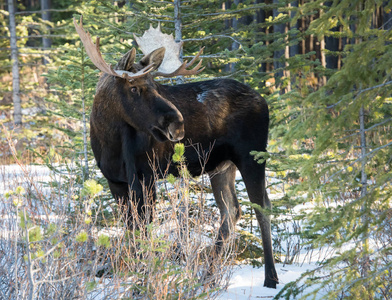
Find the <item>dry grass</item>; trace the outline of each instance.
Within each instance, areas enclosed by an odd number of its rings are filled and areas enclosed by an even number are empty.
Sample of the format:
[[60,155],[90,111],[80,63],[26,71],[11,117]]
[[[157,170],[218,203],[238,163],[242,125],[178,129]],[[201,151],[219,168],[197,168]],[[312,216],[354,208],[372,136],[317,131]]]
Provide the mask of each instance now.
[[[192,299],[203,298],[214,299],[226,288],[231,274],[233,262],[233,239],[229,239],[225,252],[212,260],[213,246],[219,224],[217,211],[201,208],[207,194],[199,189],[197,193],[191,193],[191,180],[183,179],[171,184],[161,182],[159,204],[154,211],[154,222],[137,231],[125,231],[117,205],[108,203],[98,184],[93,180],[88,187],[79,183],[79,177],[72,171],[64,169],[59,173],[49,171],[34,173],[35,168],[23,164],[14,156],[16,164],[13,169],[9,166],[0,166],[0,194],[2,198],[0,210],[0,299]],[[207,276],[211,263],[219,273]]]

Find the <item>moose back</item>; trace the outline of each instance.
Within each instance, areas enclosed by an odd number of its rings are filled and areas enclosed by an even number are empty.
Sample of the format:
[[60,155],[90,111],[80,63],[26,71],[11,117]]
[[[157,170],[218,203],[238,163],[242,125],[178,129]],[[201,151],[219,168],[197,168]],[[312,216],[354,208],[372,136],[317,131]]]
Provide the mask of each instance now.
[[[200,72],[201,60],[193,69],[189,69],[199,57],[201,50],[190,63],[184,62],[173,72],[162,72],[159,68],[164,62],[165,48],[161,47],[145,55],[139,62],[135,63],[136,49],[131,50],[121,58],[114,68],[105,63],[99,50],[99,40],[94,44],[83,28],[82,19],[79,26],[74,19],[75,27],[92,62],[103,72],[98,84],[91,114],[91,144],[98,166],[107,180],[113,196],[125,207],[124,216],[130,229],[134,224],[131,209],[136,206],[139,218],[147,222],[152,221],[148,203],[154,203],[156,198],[154,173],[151,166],[151,158],[157,164],[159,169],[175,173],[177,168],[170,163],[175,143],[181,140],[185,145],[185,156],[188,169],[194,177],[204,172],[209,174],[214,196],[221,214],[221,224],[216,242],[215,251],[219,253],[223,244],[233,230],[241,214],[235,188],[235,174],[238,167],[245,184],[250,201],[264,208],[271,208],[271,204],[266,192],[265,179],[265,164],[258,164],[249,153],[253,150],[266,151],[269,120],[268,104],[260,95],[246,85],[230,79],[219,79],[171,86],[158,84],[153,78],[157,76],[170,77],[180,75],[192,75]],[[264,286],[275,288],[278,281],[272,249],[270,217],[255,208],[255,213],[261,230],[265,261],[265,279]],[[149,191],[150,199],[145,199],[145,190]],[[201,157],[208,158],[201,164]]]

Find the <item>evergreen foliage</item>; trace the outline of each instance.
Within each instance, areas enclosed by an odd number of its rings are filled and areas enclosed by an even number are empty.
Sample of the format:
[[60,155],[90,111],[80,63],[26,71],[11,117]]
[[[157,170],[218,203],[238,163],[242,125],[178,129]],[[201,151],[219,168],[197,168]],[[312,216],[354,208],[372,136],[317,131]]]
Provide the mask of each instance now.
[[[379,234],[390,220],[389,214],[391,193],[389,182],[391,178],[390,167],[391,152],[389,123],[391,110],[390,95],[391,73],[390,67],[391,59],[390,31],[377,26],[375,16],[384,3],[379,1],[342,1],[325,4],[321,1],[312,1],[303,5],[295,17],[318,12],[319,16],[310,23],[308,33],[318,37],[335,36],[345,40],[346,44],[341,53],[328,53],[342,56],[342,68],[324,71],[321,67],[314,68],[318,76],[326,74],[329,78],[325,85],[312,91],[301,89],[291,98],[285,98],[284,109],[280,114],[285,121],[285,133],[278,127],[272,127],[272,134],[280,136],[280,147],[284,147],[287,153],[302,153],[302,158],[296,169],[301,179],[299,184],[292,186],[296,196],[303,195],[305,201],[312,201],[315,207],[307,216],[303,229],[304,233],[312,238],[307,242],[315,249],[328,246],[334,248],[334,255],[324,261],[320,267],[314,271],[306,274],[307,280],[301,283],[301,290],[311,286],[315,287],[309,295],[318,299],[320,290],[327,291],[324,298],[329,299],[349,298],[354,299],[372,299],[384,294],[390,287],[385,270],[391,268],[391,262],[385,259],[389,251],[383,244],[386,237]],[[294,296],[299,292],[296,288],[287,286],[285,297]],[[389,12],[391,3],[382,8]],[[336,27],[340,28],[338,33]]]
[[[52,13],[52,22],[44,22],[51,32],[62,36],[52,40],[57,54],[51,55],[47,82],[54,91],[40,96],[45,97],[47,116],[56,132],[62,132],[61,143],[47,152],[52,156],[56,153],[78,165],[80,190],[87,177],[86,158],[93,166],[91,152],[84,144],[88,133],[83,126],[83,114],[90,111],[98,73],[83,51],[72,24],[72,15],[83,14],[85,27],[93,36],[101,36],[101,48],[105,61],[113,64],[127,51],[135,45],[132,34],[141,35],[152,23],[155,28],[160,21],[162,30],[184,41],[183,58],[187,59],[205,45],[203,60],[207,68],[199,77],[185,80],[198,80],[221,77],[231,77],[250,85],[264,96],[269,103],[271,116],[269,154],[252,152],[260,163],[266,160],[270,176],[268,187],[274,201],[273,215],[282,217],[273,221],[274,246],[278,253],[277,259],[290,263],[296,260],[300,251],[306,247],[314,249],[328,246],[335,249],[334,255],[325,259],[317,270],[304,274],[303,280],[287,285],[280,297],[298,297],[310,287],[314,298],[319,299],[321,290],[326,299],[350,298],[365,299],[391,297],[390,257],[391,184],[391,85],[391,50],[392,1],[366,0],[319,1],[257,0],[216,1],[181,1],[180,13],[176,15],[175,1],[89,1],[53,1],[54,6],[68,11]],[[20,36],[28,36],[27,24],[39,23],[36,32],[44,31],[42,19],[35,15],[18,15]],[[244,228],[253,230],[252,224],[253,212],[251,206],[243,205]],[[11,63],[7,53],[2,51],[0,55],[0,71],[2,75],[8,72],[5,67]],[[293,218],[293,207],[304,202],[310,203],[312,207]],[[7,12],[0,13],[1,35],[7,35]],[[254,250],[261,252],[257,238],[243,234]],[[19,39],[19,47],[34,46],[30,39]],[[11,91],[10,82],[0,81],[1,91]],[[1,48],[10,47],[7,39],[0,41]],[[24,89],[31,89],[37,86],[24,82]],[[177,37],[178,32],[177,21],[181,23],[181,36]],[[103,245],[107,245],[105,237],[101,237]]]

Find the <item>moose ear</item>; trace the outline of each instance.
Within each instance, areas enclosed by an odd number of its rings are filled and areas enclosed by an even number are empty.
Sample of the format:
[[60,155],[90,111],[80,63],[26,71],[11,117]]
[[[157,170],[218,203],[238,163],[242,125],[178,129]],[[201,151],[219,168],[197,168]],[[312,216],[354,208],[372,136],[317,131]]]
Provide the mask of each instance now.
[[165,54],[165,50],[164,46],[153,51],[149,54],[145,56],[141,59],[139,63],[143,66],[147,66],[151,64],[153,64],[155,69],[159,68],[163,60]]
[[118,62],[114,68],[114,69],[119,70],[130,71],[131,68],[134,63],[136,55],[136,50],[137,49],[133,48],[125,54]]

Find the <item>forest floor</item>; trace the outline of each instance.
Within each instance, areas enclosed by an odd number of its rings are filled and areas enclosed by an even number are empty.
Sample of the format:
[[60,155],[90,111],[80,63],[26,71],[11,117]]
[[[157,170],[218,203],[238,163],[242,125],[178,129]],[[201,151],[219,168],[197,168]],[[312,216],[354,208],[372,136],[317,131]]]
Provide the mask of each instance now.
[[[314,254],[310,255],[306,251],[296,259],[296,263],[288,264],[277,263],[276,267],[279,278],[279,283],[276,289],[272,289],[263,287],[264,279],[264,267],[254,267],[248,264],[240,263],[233,267],[230,282],[227,290],[219,295],[218,299],[244,300],[247,299],[272,299],[278,294],[287,283],[297,280],[307,270],[316,268],[320,255]],[[30,175],[29,181],[39,184],[43,182],[50,182],[52,174],[50,170],[44,166],[23,166],[23,168],[17,165],[4,165],[0,167],[0,196],[5,199],[5,194],[9,191],[20,185],[22,186],[26,185],[25,178]],[[3,204],[0,204],[0,210],[3,209]]]

